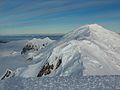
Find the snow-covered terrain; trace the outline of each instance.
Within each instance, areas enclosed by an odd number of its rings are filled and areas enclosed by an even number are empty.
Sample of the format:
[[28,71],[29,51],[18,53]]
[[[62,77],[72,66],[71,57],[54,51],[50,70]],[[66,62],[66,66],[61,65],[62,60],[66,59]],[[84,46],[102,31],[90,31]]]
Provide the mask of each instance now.
[[23,67],[24,65],[24,67],[28,65],[29,64],[25,63],[25,59],[26,60],[22,55],[21,57],[21,52],[22,48],[26,45],[24,44],[27,43],[27,40],[20,40],[18,41],[13,41],[6,43],[0,43],[0,76],[5,72],[7,68],[12,69],[10,70],[14,70],[19,67]]
[[17,77],[1,81],[0,84],[0,90],[120,90],[120,76],[85,76],[81,77],[75,76],[69,76],[67,77],[55,77],[47,78],[49,77],[45,78],[25,78]]
[[[116,33],[106,29],[99,25],[95,24],[90,24],[92,25],[85,25],[75,30],[70,32],[57,41],[48,39],[50,38],[40,39],[33,39],[29,41],[23,41],[12,44],[6,43],[6,49],[8,50],[4,50],[2,51],[4,52],[0,53],[1,57],[1,63],[4,58],[9,58],[11,62],[9,63],[12,63],[12,58],[14,62],[15,60],[16,59],[25,61],[23,62],[25,63],[19,66],[14,68],[12,74],[11,70],[7,70],[5,74],[8,78],[11,73],[10,77],[15,77],[1,82],[0,85],[1,86],[3,85],[2,89],[9,90],[9,88],[11,88],[15,89],[19,87],[23,90],[33,90],[40,89],[43,85],[43,89],[48,89],[56,90],[56,86],[53,85],[60,85],[60,90],[63,89],[67,90],[71,88],[72,90],[76,89],[81,88],[84,90],[84,85],[86,90],[90,84],[90,87],[93,89],[97,87],[97,90],[105,87],[106,83],[105,79],[110,78],[106,81],[108,81],[110,85],[108,85],[107,90],[112,90],[116,88],[116,86],[115,88],[116,82],[114,85],[112,81],[117,79],[115,78],[120,76],[108,76],[111,75],[120,75],[120,35]],[[95,87],[91,87],[93,86],[89,83],[88,83],[89,85],[85,85],[88,84],[84,82],[92,82],[90,81],[92,80],[98,85]],[[1,44],[1,49],[5,46]],[[108,75],[107,77],[101,76],[102,75]],[[95,76],[96,75],[100,75],[99,77]],[[14,84],[15,83],[18,85],[14,86]],[[11,82],[11,85],[7,84]],[[112,82],[113,86],[110,86]],[[16,66],[19,65],[17,62]],[[98,80],[104,80],[102,81],[98,82],[100,81]],[[34,86],[32,88],[32,85],[36,85]],[[4,64],[2,63],[1,67]],[[91,76],[88,75],[93,75],[93,77]],[[42,77],[40,78],[36,78],[37,77]],[[74,82],[78,82],[79,83],[74,83]],[[5,85],[9,85],[8,87]],[[19,84],[24,83],[21,85]],[[48,82],[46,80],[47,78]],[[26,62],[28,61],[29,63]],[[32,83],[27,83],[30,82]]]
[[59,40],[52,43],[45,48],[41,50],[41,49],[36,52],[38,52],[36,56],[35,54],[31,62],[33,63],[27,67],[24,67],[16,69],[15,75],[17,76],[26,77],[35,77],[50,76],[48,77],[57,76],[68,76],[72,75],[77,74],[81,76],[88,75],[120,75],[120,35],[119,35],[116,33],[108,30],[96,24],[93,24],[89,25],[85,25],[67,34]]
[[[0,71],[0,76],[8,69],[10,69],[14,71],[16,68],[21,67],[25,67],[29,65],[31,63],[28,61],[27,60],[29,57],[30,53],[32,54],[33,52],[33,55],[37,54],[37,49],[36,51],[37,47],[40,52],[40,48],[41,49],[45,47],[54,41],[55,40],[48,39],[50,38],[38,39],[35,38],[31,40],[25,40],[11,41],[7,43],[0,43],[0,68],[1,66]],[[26,48],[26,51],[24,49],[24,53],[23,50],[24,47],[25,49],[27,45],[30,46],[34,47],[32,48],[34,49],[29,50],[29,53]],[[22,56],[21,53],[22,52],[23,52]],[[44,46],[42,45],[45,44]]]

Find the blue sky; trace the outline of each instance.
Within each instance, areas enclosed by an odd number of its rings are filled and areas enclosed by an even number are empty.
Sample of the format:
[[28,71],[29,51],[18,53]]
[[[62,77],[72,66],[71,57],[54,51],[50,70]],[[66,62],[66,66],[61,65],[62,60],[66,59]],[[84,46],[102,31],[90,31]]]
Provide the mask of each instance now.
[[108,29],[118,32],[120,32],[120,0],[0,0],[0,35],[4,35],[21,34],[61,34],[66,33],[77,28],[82,25],[86,24],[90,24],[95,23],[99,24],[107,28]]

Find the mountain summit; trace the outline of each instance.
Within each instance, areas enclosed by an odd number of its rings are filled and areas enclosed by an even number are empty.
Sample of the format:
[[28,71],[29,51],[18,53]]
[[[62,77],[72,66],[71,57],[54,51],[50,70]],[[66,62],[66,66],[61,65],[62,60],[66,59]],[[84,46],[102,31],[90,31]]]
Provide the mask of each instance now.
[[85,25],[78,28],[77,29],[70,32],[63,37],[66,39],[70,39],[68,40],[75,39],[79,39],[92,38],[90,39],[94,38],[98,37],[97,36],[101,38],[107,37],[108,39],[110,35],[111,37],[111,35],[117,37],[119,37],[117,33],[116,35],[116,33],[106,29],[103,27],[97,24],[87,24],[89,25]]
[[87,75],[120,75],[120,35],[119,35],[116,33],[106,29],[96,24],[89,24],[91,25],[86,25],[82,26],[77,29],[73,31],[72,31],[61,38],[60,40],[56,41],[55,41],[44,48],[39,50],[37,54],[37,55],[34,56],[32,61],[30,61],[34,63],[26,67],[18,68],[15,72],[15,76],[30,77],[42,77],[46,76],[50,77],[55,76],[63,76],[78,75],[82,76]]

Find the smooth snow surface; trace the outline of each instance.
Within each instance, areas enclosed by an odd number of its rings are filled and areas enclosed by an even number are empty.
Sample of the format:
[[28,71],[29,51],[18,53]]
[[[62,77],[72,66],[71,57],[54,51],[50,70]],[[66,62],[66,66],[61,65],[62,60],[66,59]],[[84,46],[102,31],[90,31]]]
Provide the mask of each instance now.
[[[54,67],[51,71],[50,69],[50,74],[46,75],[42,75],[45,76],[50,76],[48,77],[55,76],[69,76],[74,74],[87,75],[120,75],[120,35],[119,35],[116,33],[108,30],[96,24],[92,24],[90,25],[85,25],[67,34],[58,41],[56,41],[49,45],[45,48],[39,51],[39,52],[40,53],[33,57],[33,61],[31,61],[35,64],[28,65],[30,66],[16,69],[20,71],[20,73],[15,75],[18,75],[16,76],[29,77],[36,77],[42,68],[47,62],[49,65],[53,65]],[[60,60],[62,61],[57,69],[56,70],[57,65]]]

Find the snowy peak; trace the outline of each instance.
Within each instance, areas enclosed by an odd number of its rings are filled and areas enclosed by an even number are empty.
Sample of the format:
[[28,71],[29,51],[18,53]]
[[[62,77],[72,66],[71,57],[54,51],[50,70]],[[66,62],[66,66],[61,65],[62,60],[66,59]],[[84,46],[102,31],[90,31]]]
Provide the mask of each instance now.
[[106,33],[110,32],[110,31],[101,26],[97,24],[90,24],[82,26],[72,32],[76,33],[75,32],[78,34],[82,34],[80,33],[85,34],[87,34],[89,31],[89,34],[92,33],[98,34],[103,33],[104,35],[104,32],[108,32]]
[[26,55],[27,60],[32,60],[35,55],[37,55],[38,51],[39,53],[41,49],[43,49],[56,40],[51,40],[51,39],[47,37],[43,39],[38,39],[34,38],[26,43],[26,46],[23,47],[21,54]]
[[97,24],[89,24],[87,25],[81,26],[85,28],[96,29],[100,28],[101,29],[105,29],[103,27]]
[[92,32],[93,30],[97,30],[99,33],[99,30],[108,30],[103,27],[97,24],[86,24],[88,25],[84,25],[80,27],[76,30],[74,31],[84,30],[88,30]]
[[65,35],[64,38],[68,40],[81,40],[85,39],[89,40],[87,39],[91,40],[96,39],[100,39],[101,38],[102,39],[107,38],[112,36],[119,37],[120,37],[119,35],[114,32],[111,31],[106,29],[103,27],[97,24],[90,24],[82,26],[75,30]]
[[102,36],[101,37],[106,35],[107,34],[111,34],[116,35],[114,34],[119,35],[114,32],[112,32],[112,31],[107,29],[100,25],[96,24],[90,24],[82,26],[72,32],[77,32],[78,33],[79,31],[79,34],[83,32],[85,33],[89,33],[87,32],[92,33],[97,35],[102,34]]

